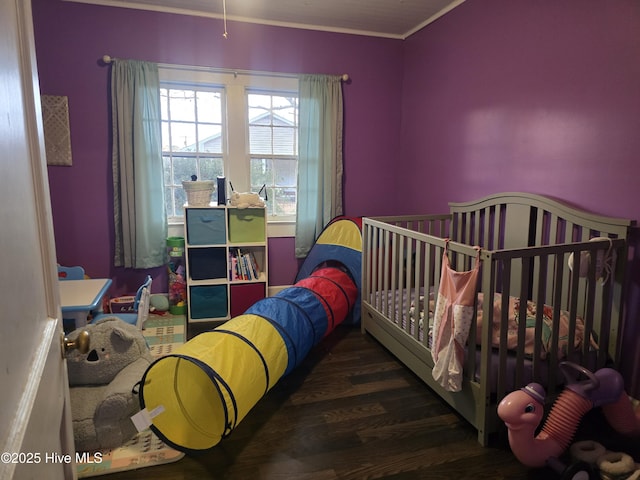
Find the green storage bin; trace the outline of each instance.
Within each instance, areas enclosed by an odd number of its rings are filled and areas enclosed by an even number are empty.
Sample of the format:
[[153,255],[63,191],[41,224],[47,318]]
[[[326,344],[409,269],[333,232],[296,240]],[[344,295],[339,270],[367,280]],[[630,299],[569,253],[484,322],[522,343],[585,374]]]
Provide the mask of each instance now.
[[230,208],[228,212],[229,226],[229,241],[232,243],[256,243],[265,242],[265,215],[266,210],[263,208],[254,208],[238,209]]

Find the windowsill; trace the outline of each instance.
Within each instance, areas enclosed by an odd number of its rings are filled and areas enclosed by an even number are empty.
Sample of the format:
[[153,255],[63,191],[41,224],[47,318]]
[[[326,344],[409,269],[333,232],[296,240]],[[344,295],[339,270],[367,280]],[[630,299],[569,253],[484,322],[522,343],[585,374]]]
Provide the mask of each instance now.
[[[274,222],[272,221],[267,223],[267,234],[268,238],[289,237],[295,237],[295,222]],[[184,236],[184,222],[177,222],[168,224],[168,236]]]
[[272,221],[267,223],[267,234],[269,238],[282,237],[295,237],[295,222],[276,222]]

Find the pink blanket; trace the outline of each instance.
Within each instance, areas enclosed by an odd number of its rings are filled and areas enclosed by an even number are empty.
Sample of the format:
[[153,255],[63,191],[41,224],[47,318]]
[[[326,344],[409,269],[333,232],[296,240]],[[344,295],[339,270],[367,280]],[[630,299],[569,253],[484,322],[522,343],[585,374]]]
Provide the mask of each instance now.
[[[507,334],[507,348],[515,350],[518,344],[518,326],[520,322],[520,299],[515,297],[509,297],[509,307]],[[544,304],[542,319],[541,358],[546,358],[552,347],[553,319],[553,307]],[[526,321],[524,352],[532,357],[534,348],[534,332],[537,310],[536,304],[528,300],[527,305],[525,323]],[[569,331],[569,313],[561,310],[559,322],[558,341],[558,358],[562,359],[567,356]],[[500,324],[502,305],[502,294],[496,293],[494,297],[492,340],[493,346],[498,346],[500,341]],[[576,321],[574,340],[574,349],[580,348],[584,340],[584,321],[578,317]],[[477,342],[480,343],[480,339],[483,317],[482,307],[483,303],[483,293],[478,293]],[[597,348],[595,342],[591,341],[592,347]]]

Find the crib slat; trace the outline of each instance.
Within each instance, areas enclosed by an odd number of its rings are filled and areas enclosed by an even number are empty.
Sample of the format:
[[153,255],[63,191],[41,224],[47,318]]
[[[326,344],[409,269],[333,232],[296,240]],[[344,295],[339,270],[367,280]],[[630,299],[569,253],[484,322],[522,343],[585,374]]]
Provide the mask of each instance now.
[[[540,383],[544,382],[542,375],[540,358],[542,353],[542,338],[543,320],[544,308],[536,308],[533,355],[532,369],[533,373],[532,378],[536,381]],[[537,292],[535,299],[537,307],[545,304],[545,292],[547,288],[547,271],[549,259],[547,255],[542,255],[538,257],[539,281],[536,288]]]
[[[388,309],[387,313],[389,317],[397,321],[395,312],[397,311],[397,297],[392,293],[396,291],[396,287],[398,275],[397,271],[398,267],[398,256],[395,252],[398,247],[398,236],[396,232],[387,232],[390,236],[390,244],[388,245],[389,253],[391,258],[389,288],[384,291],[385,296],[388,300]],[[386,259],[384,264],[387,264]]]
[[483,213],[482,218],[483,219],[482,224],[483,236],[480,242],[480,244],[483,248],[491,250],[492,248],[490,237],[491,230],[490,225],[492,215],[491,214],[492,208],[488,207],[483,209]]
[[410,333],[410,318],[411,296],[412,266],[413,247],[411,239],[407,237],[406,242],[406,249],[402,258],[404,259],[404,264],[405,272],[403,276],[406,283],[405,288],[400,290],[402,293],[402,299],[401,304],[403,312],[404,326],[405,332]]
[[[385,231],[382,234],[381,248],[383,252],[379,259],[380,265],[379,263],[378,291],[389,292],[389,273],[388,269],[389,261],[389,232]],[[388,299],[385,294],[383,298],[383,311],[387,314],[389,313],[388,306]]]
[[528,306],[527,299],[529,298],[530,268],[531,263],[529,258],[523,258],[521,268],[521,288],[519,294],[520,303],[519,308],[518,343],[521,347],[516,351],[516,364],[515,381],[514,385],[520,385],[524,384],[523,375],[524,377],[525,343],[525,337],[528,320]]
[[[596,286],[595,273],[595,262],[591,262],[589,267],[587,276],[588,278],[586,288],[585,310],[584,319],[583,317],[585,331],[592,332],[594,325],[595,303]],[[603,360],[598,353],[596,362],[599,367],[604,365],[604,358]],[[596,251],[591,250],[591,254],[594,259],[597,254]],[[601,338],[597,340],[600,342]],[[603,362],[601,365],[600,362]]]
[[[558,354],[559,331],[560,307],[560,299],[562,292],[562,278],[564,270],[564,254],[553,254],[555,271],[554,286],[554,293],[552,297],[553,313],[552,336],[551,341],[550,352],[548,352],[547,361],[550,365],[557,365],[559,361]],[[548,380],[547,387],[552,396],[555,394],[555,386],[558,382],[557,368],[548,368]]]
[[[502,262],[502,288],[500,325],[500,332],[501,332],[498,351],[499,353],[497,379],[497,392],[498,398],[502,398],[507,393],[507,357],[508,353],[507,340],[506,334],[501,334],[508,331],[509,315],[509,301],[511,285],[511,258],[505,258]],[[493,317],[493,315],[485,320],[489,321]]]
[[[568,356],[573,353],[576,337],[575,331],[578,323],[578,290],[580,286],[580,278],[576,271],[574,265],[574,273],[571,274],[569,284],[569,308],[569,332],[567,341],[568,349]],[[589,342],[584,340],[588,339],[588,334],[583,340],[581,355],[586,358]],[[574,252],[574,258],[579,257],[578,253]]]
[[[574,242],[574,236],[579,228],[572,222],[566,221],[563,220],[565,229],[563,242],[568,244]],[[568,309],[569,295],[569,291],[563,288],[562,294],[560,300],[560,306],[564,309]],[[563,270],[562,285],[569,285],[570,275],[571,271],[567,268]],[[562,259],[564,260],[568,260],[568,255]],[[565,261],[564,265],[567,265],[567,262]]]
[[412,289],[413,293],[413,326],[409,325],[411,322],[407,321],[409,328],[409,333],[417,340],[419,340],[420,311],[424,311],[421,306],[422,303],[420,299],[420,267],[422,264],[422,246],[420,242],[416,241],[415,256],[415,260],[412,259],[411,263],[414,271],[413,276],[414,281]]
[[493,250],[499,250],[505,248],[505,241],[504,222],[506,215],[506,206],[502,205],[496,206],[496,215],[494,220],[495,228],[495,238]]

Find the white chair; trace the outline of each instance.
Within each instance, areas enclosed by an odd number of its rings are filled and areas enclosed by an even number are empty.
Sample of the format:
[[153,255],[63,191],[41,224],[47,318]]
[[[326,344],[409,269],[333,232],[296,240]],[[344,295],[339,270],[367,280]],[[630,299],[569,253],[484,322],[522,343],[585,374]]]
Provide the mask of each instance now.
[[116,317],[130,324],[137,326],[140,330],[144,329],[144,325],[149,315],[150,307],[150,300],[152,279],[150,275],[148,275],[144,283],[139,288],[136,294],[133,306],[133,313],[105,313],[97,315],[92,319],[91,323],[95,323],[102,318],[111,317]]

